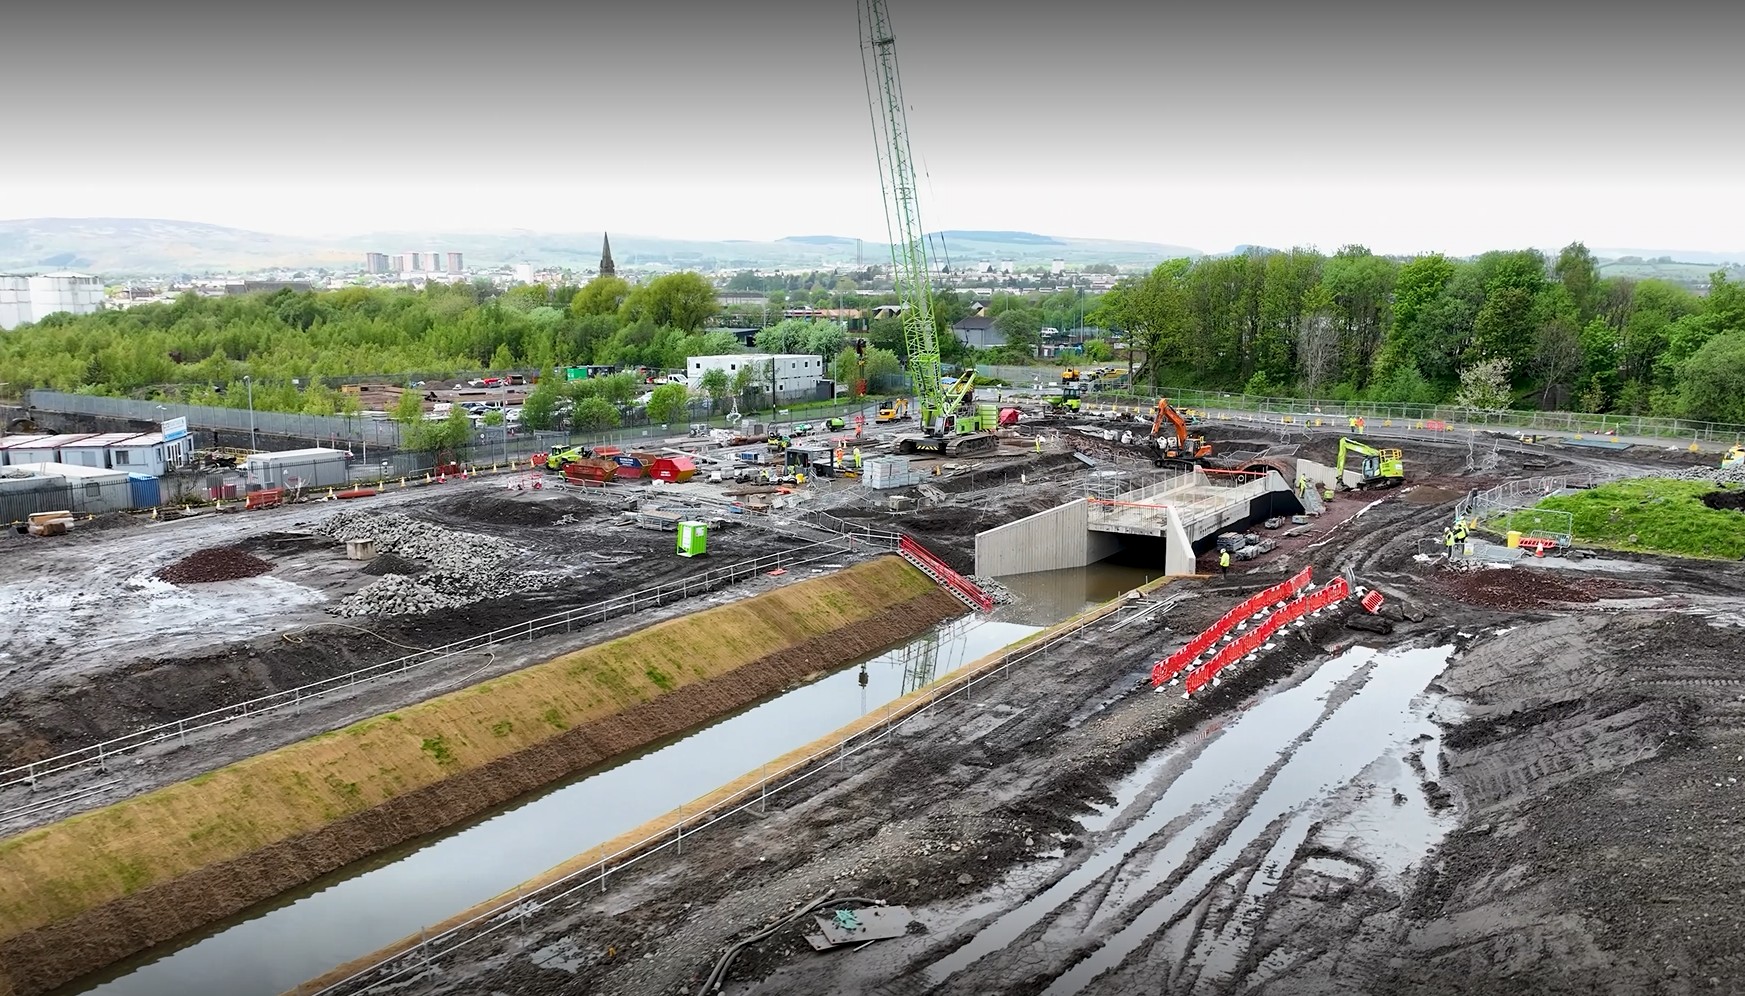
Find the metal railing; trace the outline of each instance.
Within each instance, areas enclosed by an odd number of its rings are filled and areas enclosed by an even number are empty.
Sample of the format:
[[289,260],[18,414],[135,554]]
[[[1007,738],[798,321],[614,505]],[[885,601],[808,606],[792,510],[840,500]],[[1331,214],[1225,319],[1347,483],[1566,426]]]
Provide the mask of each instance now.
[[413,669],[443,664],[506,642],[533,639],[536,635],[586,626],[706,592],[773,569],[803,565],[840,556],[855,541],[850,537],[782,551],[615,597],[600,603],[558,612],[309,683],[143,729],[93,745],[0,771],[0,788],[22,784],[35,785],[40,778],[91,766],[102,768],[112,759],[167,741],[185,741],[189,734],[302,706]]
[[764,772],[757,782],[697,813],[681,816],[676,822],[537,889],[489,909],[437,934],[421,937],[416,947],[388,957],[316,992],[313,996],[360,996],[390,985],[410,973],[428,970],[435,961],[476,942],[522,924],[527,916],[548,906],[596,889],[605,893],[611,876],[669,849],[682,855],[683,840],[757,807],[766,810],[769,797],[798,786],[901,732],[907,725],[960,694],[967,699],[975,685],[1005,676],[1011,668],[1059,645],[1114,613],[1126,600],[1117,599],[1050,633],[1001,654],[976,671],[934,686],[925,699],[917,699],[898,710],[897,703],[887,703],[883,721],[847,735],[840,740],[774,772]]

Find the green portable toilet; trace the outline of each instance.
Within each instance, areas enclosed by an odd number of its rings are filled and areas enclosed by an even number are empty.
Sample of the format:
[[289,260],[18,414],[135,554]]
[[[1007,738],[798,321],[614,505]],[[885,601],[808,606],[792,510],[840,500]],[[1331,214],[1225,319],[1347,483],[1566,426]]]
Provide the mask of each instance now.
[[708,527],[706,523],[693,521],[680,521],[678,525],[677,551],[680,556],[691,557],[703,555],[706,551],[706,543]]

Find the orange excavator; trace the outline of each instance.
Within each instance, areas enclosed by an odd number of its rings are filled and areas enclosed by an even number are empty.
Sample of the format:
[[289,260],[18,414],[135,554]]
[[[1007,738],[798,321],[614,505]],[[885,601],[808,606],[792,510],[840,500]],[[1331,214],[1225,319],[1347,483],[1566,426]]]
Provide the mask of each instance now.
[[[1163,398],[1157,404],[1150,440],[1155,450],[1154,459],[1155,466],[1162,467],[1173,465],[1193,467],[1212,455],[1212,449],[1203,436],[1190,436],[1186,419]],[[1165,438],[1162,433],[1166,420],[1173,430],[1173,438]]]

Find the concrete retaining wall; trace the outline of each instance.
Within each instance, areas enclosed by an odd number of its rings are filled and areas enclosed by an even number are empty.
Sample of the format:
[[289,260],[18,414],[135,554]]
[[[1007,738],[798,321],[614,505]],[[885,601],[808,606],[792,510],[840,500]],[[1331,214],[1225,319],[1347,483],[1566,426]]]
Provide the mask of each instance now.
[[978,534],[975,545],[975,574],[995,577],[1085,566],[1108,557],[1120,549],[1120,539],[1115,536],[1089,530],[1088,502],[1081,499]]

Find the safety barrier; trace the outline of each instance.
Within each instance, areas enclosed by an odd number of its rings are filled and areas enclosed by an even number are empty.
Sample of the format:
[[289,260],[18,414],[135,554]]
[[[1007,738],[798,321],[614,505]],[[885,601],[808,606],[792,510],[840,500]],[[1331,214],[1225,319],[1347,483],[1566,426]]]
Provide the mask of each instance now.
[[994,606],[993,599],[979,587],[948,566],[935,555],[913,539],[905,536],[899,542],[898,553],[940,584],[974,608],[984,612],[991,612]]
[[1350,594],[1348,582],[1340,576],[1314,594],[1291,601],[1271,614],[1252,631],[1223,648],[1209,661],[1190,672],[1185,679],[1186,695],[1190,696],[1214,680],[1222,669],[1259,650],[1278,630],[1312,612],[1318,611],[1346,598]]
[[1312,569],[1305,566],[1300,572],[1289,579],[1249,597],[1168,657],[1153,666],[1152,685],[1157,686],[1170,681],[1189,666],[1230,630],[1269,607],[1277,605],[1294,597],[1311,583]]

